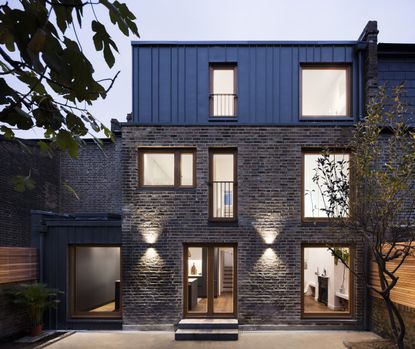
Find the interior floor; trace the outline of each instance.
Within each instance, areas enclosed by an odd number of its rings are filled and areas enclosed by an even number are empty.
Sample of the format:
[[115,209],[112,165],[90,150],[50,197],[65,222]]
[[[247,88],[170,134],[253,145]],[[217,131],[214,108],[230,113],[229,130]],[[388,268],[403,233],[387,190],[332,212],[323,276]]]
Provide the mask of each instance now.
[[115,310],[115,302],[110,302],[101,306],[90,310],[92,312],[114,312]]
[[313,296],[309,295],[304,295],[304,313],[348,313],[348,310],[335,310],[331,309],[327,306],[326,305],[315,300]]
[[[222,292],[220,296],[214,298],[214,312],[217,313],[232,313],[233,311],[233,297],[232,292]],[[207,311],[207,298],[201,298],[197,300],[199,301],[195,307],[190,313],[203,313]]]

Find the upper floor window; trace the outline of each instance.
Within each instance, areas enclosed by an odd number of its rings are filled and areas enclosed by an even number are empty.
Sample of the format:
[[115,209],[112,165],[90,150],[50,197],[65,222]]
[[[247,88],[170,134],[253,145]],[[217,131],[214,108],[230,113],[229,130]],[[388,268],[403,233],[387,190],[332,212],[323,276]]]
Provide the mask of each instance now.
[[192,149],[181,149],[160,148],[156,149],[140,149],[139,157],[140,159],[140,186],[145,187],[178,187],[182,188],[195,186],[195,164],[194,157],[195,151]]
[[235,117],[237,108],[236,81],[236,64],[212,64],[210,67],[210,117]]
[[305,65],[301,67],[301,117],[305,118],[314,117],[351,117],[350,67],[345,65]]
[[[324,171],[324,176],[319,169],[319,160],[323,159],[323,152],[315,151],[307,151],[303,153],[303,190],[302,194],[303,202],[303,219],[307,220],[320,219],[328,219],[327,210],[333,209],[334,213],[329,216],[342,217],[347,215],[347,205],[339,205],[341,197],[332,208],[329,201],[334,198],[334,190],[328,190],[328,185],[332,186],[348,184],[349,180],[349,164],[350,154],[345,151],[331,152],[328,155],[328,159],[332,165],[335,161],[335,167]],[[345,176],[340,175],[340,170]],[[330,179],[330,169],[332,174]],[[345,181],[340,179],[345,177]],[[344,198],[347,200],[350,198]]]
[[236,149],[223,149],[210,149],[210,182],[209,199],[210,203],[209,212],[209,217],[211,220],[224,221],[231,221],[236,220],[237,195],[236,186]]

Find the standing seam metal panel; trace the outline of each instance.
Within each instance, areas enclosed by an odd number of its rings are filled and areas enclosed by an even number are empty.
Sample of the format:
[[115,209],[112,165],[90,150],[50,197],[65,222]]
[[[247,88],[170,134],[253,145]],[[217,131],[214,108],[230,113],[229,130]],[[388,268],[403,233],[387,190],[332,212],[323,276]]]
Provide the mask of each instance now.
[[133,46],[133,100],[134,122],[138,123],[169,124],[205,124],[209,122],[209,63],[218,62],[233,62],[237,64],[238,122],[258,124],[266,123],[302,123],[298,120],[300,88],[299,83],[299,67],[301,63],[311,62],[318,63],[353,63],[353,69],[353,115],[357,115],[358,81],[357,58],[352,44],[342,44],[321,45],[315,44],[279,45],[216,45],[155,45]]

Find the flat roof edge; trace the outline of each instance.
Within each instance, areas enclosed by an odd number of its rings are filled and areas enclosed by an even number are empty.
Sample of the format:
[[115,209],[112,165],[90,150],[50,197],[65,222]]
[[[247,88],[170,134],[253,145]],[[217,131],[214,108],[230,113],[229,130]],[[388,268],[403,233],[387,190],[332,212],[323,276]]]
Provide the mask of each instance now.
[[245,46],[254,45],[260,46],[297,45],[355,45],[361,42],[357,40],[349,41],[275,41],[271,40],[267,41],[223,41],[225,40],[219,41],[208,41],[210,40],[202,41],[139,41],[135,40],[130,42],[132,46],[197,46],[209,46],[213,45],[234,46]]

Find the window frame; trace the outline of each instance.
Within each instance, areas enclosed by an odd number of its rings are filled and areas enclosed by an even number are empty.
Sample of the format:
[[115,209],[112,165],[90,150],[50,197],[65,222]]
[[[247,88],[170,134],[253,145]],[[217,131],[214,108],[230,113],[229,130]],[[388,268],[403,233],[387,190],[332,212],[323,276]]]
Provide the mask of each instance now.
[[[122,319],[123,298],[122,295],[123,280],[122,275],[122,246],[118,244],[68,244],[68,283],[67,288],[69,292],[68,296],[69,304],[67,305],[69,312],[69,318],[74,319]],[[76,309],[76,247],[101,247],[106,248],[116,247],[120,249],[120,297],[119,312],[83,312]]]
[[[238,193],[237,170],[237,161],[238,149],[235,147],[230,147],[228,148],[209,148],[209,162],[208,166],[209,178],[208,184],[209,188],[208,193],[208,221],[215,223],[234,223],[238,221]],[[234,185],[233,192],[234,190],[233,205],[233,218],[223,217],[213,217],[213,186],[212,188],[213,181],[213,154],[232,154],[234,158],[233,174],[234,182],[233,180]]]
[[[338,121],[340,120],[347,121],[353,120],[353,107],[352,84],[352,63],[301,63],[299,71],[299,120],[322,120],[331,121],[329,120]],[[303,115],[303,70],[346,70],[346,115]]]
[[[158,189],[192,189],[196,187],[196,148],[179,148],[159,147],[155,148],[151,147],[142,147],[138,149],[138,150],[139,188]],[[174,185],[144,185],[144,155],[149,153],[158,154],[174,154]],[[193,177],[193,185],[181,185],[181,154],[193,154],[193,167],[192,171]]]
[[[352,157],[352,153],[350,149],[346,147],[344,148],[325,148],[320,147],[316,148],[303,148],[301,158],[301,223],[328,223],[330,219],[343,219],[341,218],[319,217],[305,217],[305,180],[305,155],[322,155],[323,151],[328,151],[329,153],[334,155],[341,154],[347,154],[349,157],[349,184],[351,189],[349,199],[352,203],[353,190],[352,183],[352,179],[350,167],[351,162],[350,161]],[[349,205],[349,206],[351,210],[351,205]]]
[[[238,104],[237,71],[237,62],[210,62],[209,65],[209,120],[233,120],[237,118],[238,114]],[[214,89],[214,69],[224,69],[233,71],[233,83],[234,105],[234,111],[233,115],[228,116],[218,115],[213,115],[213,102],[212,98]]]
[[325,313],[319,312],[311,313],[305,313],[304,310],[304,248],[319,248],[338,247],[349,248],[350,258],[349,256],[350,261],[349,266],[355,268],[356,261],[355,246],[350,243],[301,243],[301,281],[300,285],[301,303],[301,319],[332,319],[336,320],[353,319],[355,316],[355,278],[353,273],[349,270],[349,300],[348,312],[341,314],[333,312],[334,313]]

